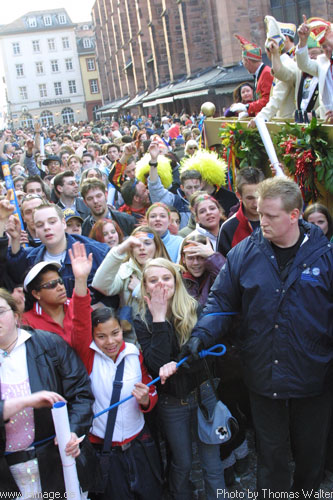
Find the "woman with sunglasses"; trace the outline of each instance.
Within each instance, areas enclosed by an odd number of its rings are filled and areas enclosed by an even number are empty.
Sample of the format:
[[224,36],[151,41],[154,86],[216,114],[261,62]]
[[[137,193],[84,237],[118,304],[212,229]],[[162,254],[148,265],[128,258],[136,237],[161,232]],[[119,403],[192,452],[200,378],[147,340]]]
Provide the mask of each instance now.
[[[28,325],[36,329],[40,329],[52,332],[57,334],[71,345],[72,328],[81,329],[86,329],[86,326],[90,320],[91,309],[90,305],[91,301],[89,292],[87,288],[81,289],[77,286],[80,278],[74,275],[75,279],[75,286],[71,300],[67,298],[65,286],[59,272],[60,265],[56,262],[51,262],[43,261],[33,266],[26,276],[23,286],[26,298],[26,303],[25,312],[22,317],[22,325]],[[73,250],[81,244],[78,242],[73,244]],[[68,252],[72,253],[71,248]]]

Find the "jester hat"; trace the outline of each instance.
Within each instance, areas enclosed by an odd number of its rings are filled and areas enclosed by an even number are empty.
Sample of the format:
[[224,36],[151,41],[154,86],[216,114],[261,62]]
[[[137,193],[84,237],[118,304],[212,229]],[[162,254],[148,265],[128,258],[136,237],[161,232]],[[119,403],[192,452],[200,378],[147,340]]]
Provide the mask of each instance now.
[[319,44],[323,44],[325,41],[326,36],[327,32],[331,31],[331,23],[321,18],[320,18],[313,17],[308,19],[306,23],[310,26],[312,35]]
[[252,60],[259,61],[259,63],[262,59],[262,55],[261,48],[252,42],[250,42],[240,35],[237,34],[233,35],[237,38],[241,45],[242,49],[242,57],[245,57]]

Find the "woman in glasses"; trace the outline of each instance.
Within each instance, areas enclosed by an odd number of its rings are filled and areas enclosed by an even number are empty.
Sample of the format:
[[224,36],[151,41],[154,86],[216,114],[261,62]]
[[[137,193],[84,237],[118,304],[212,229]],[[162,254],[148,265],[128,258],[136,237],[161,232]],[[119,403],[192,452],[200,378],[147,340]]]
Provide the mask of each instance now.
[[[58,334],[67,342],[71,345],[72,328],[79,328],[86,329],[87,322],[90,321],[91,308],[90,305],[90,295],[87,288],[85,293],[76,286],[79,278],[75,276],[75,286],[71,300],[67,298],[65,286],[59,272],[60,265],[56,262],[51,262],[43,261],[33,266],[26,276],[23,286],[26,298],[26,303],[25,312],[22,317],[21,324],[31,326],[32,328],[45,330]],[[81,244],[78,242],[73,244],[73,247]],[[75,324],[74,321],[74,311],[75,313]]]

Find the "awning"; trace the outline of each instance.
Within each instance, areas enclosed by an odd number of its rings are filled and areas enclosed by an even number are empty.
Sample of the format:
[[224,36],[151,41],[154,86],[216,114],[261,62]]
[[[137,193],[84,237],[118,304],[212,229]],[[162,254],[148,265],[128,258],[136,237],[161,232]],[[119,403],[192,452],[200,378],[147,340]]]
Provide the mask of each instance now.
[[215,89],[215,93],[216,95],[229,94],[233,93],[233,92],[235,89],[235,85],[227,85],[227,86]]
[[154,101],[149,101],[143,102],[143,107],[147,107],[154,106],[157,104],[156,100],[152,100]]
[[101,109],[97,110],[97,114],[100,110],[102,115],[106,115],[115,113],[128,102],[130,98],[127,96],[112,102],[108,106],[106,110],[101,111]]
[[143,91],[145,92],[141,92],[138,94],[125,105],[124,104],[124,109],[128,109],[130,108],[138,105],[141,104],[142,99],[148,94],[148,91]]
[[206,95],[209,93],[209,89],[203,89],[205,90],[200,90],[186,93],[178,94],[174,96],[175,101],[176,100],[181,99],[185,99],[199,96]]
[[163,104],[173,102],[174,99],[171,95],[170,97],[166,97],[162,98],[156,100],[156,104]]

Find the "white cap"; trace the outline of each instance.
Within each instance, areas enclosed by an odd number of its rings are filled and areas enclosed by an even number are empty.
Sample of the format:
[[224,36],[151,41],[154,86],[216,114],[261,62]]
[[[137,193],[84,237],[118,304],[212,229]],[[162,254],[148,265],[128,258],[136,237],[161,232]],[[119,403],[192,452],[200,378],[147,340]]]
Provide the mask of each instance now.
[[27,291],[27,287],[42,270],[47,266],[52,265],[58,268],[60,270],[61,266],[58,262],[54,261],[42,261],[33,266],[32,268],[28,273],[25,278],[23,285],[24,290]]

